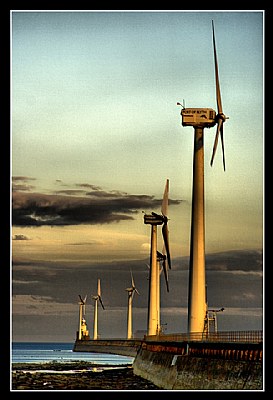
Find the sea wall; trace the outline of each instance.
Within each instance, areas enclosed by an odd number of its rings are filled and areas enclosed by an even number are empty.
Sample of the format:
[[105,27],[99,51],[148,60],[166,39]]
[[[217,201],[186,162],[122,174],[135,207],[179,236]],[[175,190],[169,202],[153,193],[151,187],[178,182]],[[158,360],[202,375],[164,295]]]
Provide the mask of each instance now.
[[139,348],[140,348],[142,341],[140,340],[123,340],[119,339],[115,340],[116,339],[101,340],[75,340],[73,351],[76,352],[89,352],[100,353],[115,354],[132,357],[135,357]]
[[211,343],[207,345],[203,343],[202,346],[194,343],[187,343],[177,346],[168,344],[168,346],[153,344],[147,344],[147,342],[141,346],[133,363],[133,368],[134,374],[146,379],[163,389],[172,390],[263,390],[263,376],[262,353],[261,344],[253,345],[242,345],[226,344],[222,345]]

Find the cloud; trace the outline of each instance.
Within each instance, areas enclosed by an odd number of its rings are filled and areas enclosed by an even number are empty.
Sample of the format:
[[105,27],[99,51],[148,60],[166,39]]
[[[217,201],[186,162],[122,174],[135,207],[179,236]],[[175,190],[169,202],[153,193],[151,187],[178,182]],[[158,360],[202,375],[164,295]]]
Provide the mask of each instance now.
[[69,189],[65,190],[61,190],[54,192],[57,194],[63,195],[64,193],[64,195],[75,196],[81,195],[85,193],[85,191],[80,189]]
[[230,274],[237,275],[253,275],[258,277],[262,277],[263,276],[263,272],[261,271],[248,271],[237,270],[233,271],[224,271],[227,272]]
[[36,187],[28,184],[29,181],[36,180],[36,178],[29,177],[23,176],[15,176],[13,177],[12,178],[12,190],[15,191],[30,191],[34,189]]
[[[66,303],[77,301],[78,294],[87,294],[91,296],[96,292],[97,278],[101,278],[102,294],[105,305],[113,307],[126,306],[127,302],[126,289],[130,283],[130,271],[133,272],[135,284],[142,296],[135,297],[136,307],[147,307],[149,269],[147,265],[150,259],[145,259],[129,261],[97,262],[88,261],[83,264],[72,262],[54,262],[50,261],[22,263],[18,259],[14,262],[13,271],[13,293],[24,295],[31,294],[35,296],[52,296],[55,302]],[[246,263],[248,258],[249,271],[242,274],[234,274],[234,270],[228,271],[207,271],[206,277],[209,307],[261,307],[263,298],[262,274],[252,272],[262,272],[257,270],[257,266],[260,256],[260,252],[256,252],[257,263],[253,261],[253,253],[245,251],[244,255]],[[184,269],[178,258],[173,260],[176,267],[169,270],[169,279],[170,293],[166,291],[163,273],[161,277],[161,284],[162,306],[169,307],[186,307],[188,299],[188,270]],[[230,251],[229,260],[238,258],[238,251]],[[213,256],[222,264],[222,253],[218,253]],[[29,285],[20,284],[25,281],[30,282]],[[223,253],[224,258],[227,253]]]
[[145,242],[147,243],[143,243],[141,244],[140,253],[143,254],[147,254],[148,251],[149,253],[150,249],[150,241],[149,243]]
[[251,269],[261,271],[263,264],[263,252],[260,250],[239,250],[235,251],[230,251],[218,253],[214,253],[206,255],[206,260],[207,270],[219,270],[226,271],[224,270],[233,271],[249,271],[251,264]]
[[22,184],[13,184],[12,186],[12,190],[15,191],[30,191],[34,189],[36,187],[32,185]]
[[104,242],[101,240],[91,240],[93,241],[85,242],[80,242],[68,243],[65,245],[70,246],[92,246],[96,245],[96,246],[100,245],[104,245]]
[[35,284],[40,282],[38,281],[29,281],[19,280],[15,280],[12,282],[16,285],[20,285],[31,284]]
[[102,188],[100,186],[94,185],[87,183],[83,183],[77,184],[76,182],[75,186],[86,188],[91,189],[96,191],[98,190],[102,190]]
[[14,176],[13,178],[12,176],[12,181],[15,182],[15,181],[19,181],[22,182],[20,181],[27,182],[32,180],[36,180],[36,178],[24,176]]
[[[76,197],[82,191],[69,190],[65,190],[57,194],[29,193],[14,191],[12,204],[13,208],[12,221],[13,226],[59,226],[89,224],[107,224],[117,222],[124,220],[134,220],[133,215],[144,209],[154,209],[160,207],[162,200],[148,195],[132,195],[117,191],[104,191],[97,187],[93,187],[93,191],[85,193],[86,196]],[[173,200],[169,199],[169,205],[177,205],[181,203],[181,200]]]
[[60,313],[67,315],[75,312],[78,307],[76,303],[56,303],[52,297],[48,296],[19,295],[14,295],[12,299],[14,315],[57,315]]
[[21,234],[16,234],[12,236],[12,240],[18,241],[19,240],[31,240],[30,238],[25,235]]

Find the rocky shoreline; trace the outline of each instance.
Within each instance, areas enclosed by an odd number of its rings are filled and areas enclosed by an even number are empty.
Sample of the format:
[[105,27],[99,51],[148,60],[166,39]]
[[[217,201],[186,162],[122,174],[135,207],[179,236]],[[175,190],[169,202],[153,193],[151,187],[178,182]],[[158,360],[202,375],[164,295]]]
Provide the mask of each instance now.
[[53,362],[40,364],[18,363],[12,365],[11,391],[21,391],[19,390],[31,391],[35,390],[42,391],[84,390],[105,391],[127,391],[137,390],[152,391],[161,389],[150,382],[140,377],[134,375],[132,365],[119,366],[115,365],[102,365],[85,362],[79,362],[63,363]]

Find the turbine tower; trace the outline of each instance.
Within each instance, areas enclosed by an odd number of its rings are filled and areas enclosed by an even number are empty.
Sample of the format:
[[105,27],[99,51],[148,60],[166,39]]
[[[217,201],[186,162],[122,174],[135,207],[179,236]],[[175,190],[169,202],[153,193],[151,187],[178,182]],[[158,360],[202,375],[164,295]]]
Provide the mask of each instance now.
[[101,292],[100,279],[98,279],[97,294],[98,295],[93,295],[92,297],[94,300],[94,319],[93,336],[93,340],[97,340],[98,338],[98,299],[103,309],[105,309],[101,298]]
[[126,290],[128,293],[128,300],[127,319],[127,339],[131,339],[133,338],[132,331],[132,304],[133,298],[135,291],[139,296],[139,293],[135,286],[132,272],[131,270],[131,286],[130,288],[126,288]]
[[216,97],[218,113],[210,108],[185,108],[183,105],[181,110],[182,120],[182,126],[192,126],[194,130],[193,172],[192,199],[191,234],[190,252],[189,279],[188,314],[188,333],[204,332],[207,309],[206,298],[205,255],[205,228],[204,205],[204,157],[203,134],[204,128],[211,128],[217,124],[216,132],[213,150],[210,164],[212,166],[218,142],[220,132],[222,147],[223,167],[225,171],[225,162],[223,132],[223,124],[227,118],[223,112],[221,99],[215,38],[213,20],[212,23],[212,29],[214,57],[216,88]]
[[83,317],[85,314],[85,307],[87,296],[87,294],[84,299],[79,295],[78,295],[80,300],[78,304],[79,304],[79,327],[78,336],[78,340],[81,340],[82,338],[82,323]]
[[[171,270],[171,262],[169,248],[168,228],[167,223],[168,223],[167,210],[168,202],[169,184],[169,180],[167,179],[165,187],[161,209],[162,214],[160,215],[153,212],[149,215],[145,214],[144,217],[144,224],[151,224],[151,236],[150,259],[149,291],[148,314],[148,320],[147,335],[154,335],[158,334],[160,328],[159,325],[158,314],[159,316],[158,303],[159,298],[158,293],[159,271],[157,257],[157,226],[163,224],[162,229],[162,233],[164,242],[164,246],[166,251],[166,257],[168,266]],[[168,289],[167,274],[167,267],[166,263],[163,264],[167,287]]]

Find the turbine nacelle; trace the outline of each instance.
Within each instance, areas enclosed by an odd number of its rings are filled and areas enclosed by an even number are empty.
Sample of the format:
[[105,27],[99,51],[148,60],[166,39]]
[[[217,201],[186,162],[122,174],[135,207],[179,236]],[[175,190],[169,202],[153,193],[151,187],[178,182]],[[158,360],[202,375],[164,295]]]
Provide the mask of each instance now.
[[127,291],[129,295],[134,293],[135,291],[139,296],[140,294],[137,289],[134,282],[132,271],[131,272],[131,287],[129,288],[124,289]]
[[136,288],[137,287],[132,287],[130,288],[126,288],[125,290],[130,293],[135,292],[139,295],[140,294]]
[[217,116],[215,110],[214,110],[210,108],[182,108],[181,111],[182,121],[182,125],[185,126],[189,126],[206,128],[210,128],[216,125],[217,121]]
[[144,224],[158,225],[162,225],[164,222],[164,216],[162,215],[157,214],[153,212],[150,215],[146,214],[144,216]]

